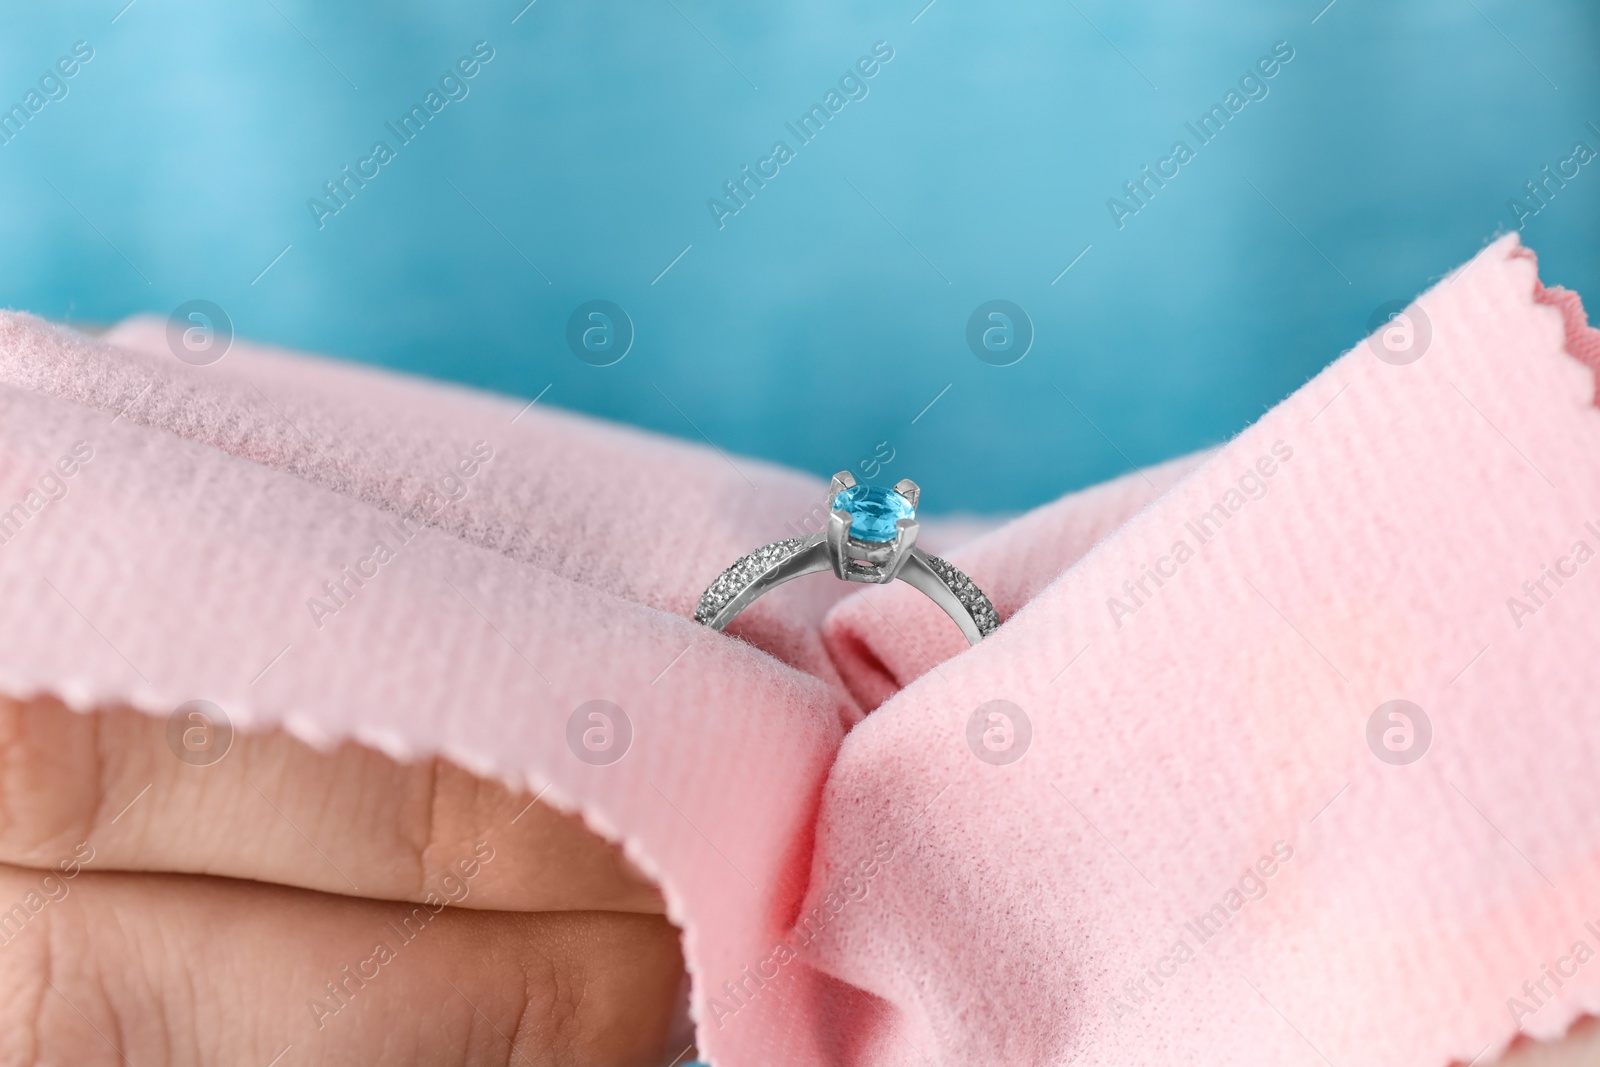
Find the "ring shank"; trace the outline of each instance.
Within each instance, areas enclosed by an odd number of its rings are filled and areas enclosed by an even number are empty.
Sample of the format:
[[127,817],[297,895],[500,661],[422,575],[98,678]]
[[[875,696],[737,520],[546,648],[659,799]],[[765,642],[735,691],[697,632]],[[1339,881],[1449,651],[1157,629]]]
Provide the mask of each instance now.
[[[724,630],[736,617],[767,592],[797,578],[816,572],[833,570],[825,533],[766,546],[732,565],[703,595],[695,619],[719,631]],[[897,576],[930,599],[954,621],[970,644],[975,645],[998,625],[998,616],[987,598],[968,578],[953,566],[913,546]]]
[[832,568],[825,539],[819,534],[814,543],[799,550],[737,591],[733,597],[722,606],[707,624],[720,632],[753,602],[770,590],[797,578]]
[[977,645],[983,636],[976,619],[952,590],[929,565],[920,550],[913,548],[911,555],[897,577],[917,589],[939,606],[958,626],[971,645]]

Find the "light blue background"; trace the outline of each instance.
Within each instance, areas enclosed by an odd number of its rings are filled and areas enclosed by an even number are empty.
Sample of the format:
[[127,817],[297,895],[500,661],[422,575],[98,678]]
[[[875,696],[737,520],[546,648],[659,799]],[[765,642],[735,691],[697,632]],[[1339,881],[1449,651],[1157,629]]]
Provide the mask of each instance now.
[[[0,154],[0,303],[60,318],[99,323],[204,297],[225,307],[241,335],[476,384],[553,403],[826,473],[857,464],[885,440],[896,453],[881,480],[915,476],[930,510],[1009,510],[1230,436],[1363,336],[1374,307],[1416,293],[1515,221],[1506,201],[1600,122],[1600,11],[1591,0],[1425,0],[1199,3],[925,1],[735,5],[683,0],[602,3],[524,2],[310,4],[309,0],[135,0],[12,7],[0,16],[0,101],[15,102],[75,40],[90,41],[97,56]],[[480,39],[497,55],[430,127],[320,232],[305,204]],[[705,202],[881,39],[896,57],[723,231],[715,228]],[[1173,182],[1119,232],[1105,203],[1280,40],[1297,56]],[[1600,296],[1600,163],[1592,164],[1525,228],[1547,278]],[[1037,326],[1032,352],[1010,368],[984,365],[965,346],[968,314],[993,297],[1021,304]],[[563,340],[568,314],[593,297],[628,310],[638,334],[628,358],[603,369],[580,362]]]

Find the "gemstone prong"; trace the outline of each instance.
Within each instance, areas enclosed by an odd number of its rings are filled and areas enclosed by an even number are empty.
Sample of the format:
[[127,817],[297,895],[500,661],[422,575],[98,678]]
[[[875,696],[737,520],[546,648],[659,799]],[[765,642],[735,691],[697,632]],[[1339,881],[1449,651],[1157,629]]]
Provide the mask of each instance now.
[[855,479],[849,470],[841,470],[832,476],[829,493],[829,503],[831,508],[834,499],[840,492],[852,488],[857,484]]
[[907,500],[914,509],[918,507],[920,496],[920,487],[908,477],[895,483],[894,490]]
[[920,526],[915,518],[903,518],[896,521],[897,534],[893,546],[893,553],[883,568],[884,575],[882,581],[886,583],[892,581],[898,574],[910,556],[918,537]]
[[836,577],[842,580],[849,580],[846,569],[848,564],[848,546],[853,517],[848,511],[835,510],[830,513],[827,532],[827,541],[829,548],[829,555]]

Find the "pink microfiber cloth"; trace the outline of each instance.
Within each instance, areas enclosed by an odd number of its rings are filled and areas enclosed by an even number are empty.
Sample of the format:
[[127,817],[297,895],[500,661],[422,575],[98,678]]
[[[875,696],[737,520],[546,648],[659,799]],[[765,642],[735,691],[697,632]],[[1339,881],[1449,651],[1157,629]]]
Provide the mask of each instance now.
[[[175,361],[158,324],[130,322],[100,344],[16,315],[0,319],[0,510],[22,503],[0,546],[0,691],[166,713],[197,696],[220,703],[241,728],[281,727],[320,745],[351,738],[402,758],[438,754],[578,812],[659,881],[683,936],[701,1055],[721,1067],[954,1064],[1444,1064],[1492,1056],[1520,1032],[1551,1039],[1600,1005],[1600,798],[1592,707],[1600,663],[1589,647],[1600,602],[1600,342],[1573,295],[1541,287],[1532,258],[1511,235],[1496,243],[1226,446],[1069,497],[943,552],[993,596],[1005,625],[969,650],[949,620],[905,586],[860,590],[817,576],[767,595],[723,636],[689,621],[699,592],[735,557],[788,533],[826,494],[816,479],[519,402],[241,346],[210,368]],[[581,760],[567,738],[575,711],[597,699],[623,709],[632,741],[616,763]],[[648,538],[617,513],[650,517]]]

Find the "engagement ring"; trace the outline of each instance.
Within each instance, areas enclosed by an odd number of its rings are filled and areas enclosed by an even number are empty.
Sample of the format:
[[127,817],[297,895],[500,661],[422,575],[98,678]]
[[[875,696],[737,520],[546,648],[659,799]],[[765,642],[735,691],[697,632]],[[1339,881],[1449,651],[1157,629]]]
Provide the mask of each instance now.
[[807,574],[829,570],[840,580],[884,585],[898,578],[925,594],[955,622],[972,645],[992,633],[1001,621],[989,599],[961,570],[915,546],[919,527],[915,517],[921,489],[907,478],[888,490],[858,484],[848,471],[841,471],[832,478],[829,496],[830,515],[826,532],[775,542],[751,552],[727,568],[702,595],[694,619],[720,631],[764,593],[784,583]]

